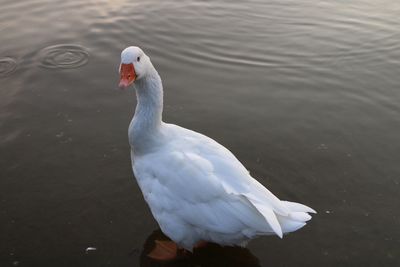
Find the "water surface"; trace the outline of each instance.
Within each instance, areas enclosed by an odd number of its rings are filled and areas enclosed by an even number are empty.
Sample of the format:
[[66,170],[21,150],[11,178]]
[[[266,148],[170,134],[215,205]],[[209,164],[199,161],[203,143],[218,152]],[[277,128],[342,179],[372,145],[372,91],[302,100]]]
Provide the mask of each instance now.
[[[319,212],[305,228],[284,238],[266,237],[252,241],[239,258],[251,266],[400,266],[400,214],[399,210],[400,176],[400,3],[388,0],[376,1],[359,0],[353,1],[145,1],[119,0],[87,1],[1,0],[0,17],[0,266],[153,266],[142,257],[157,226],[142,198],[131,171],[127,130],[136,102],[133,90],[117,91],[119,54],[127,45],[139,45],[149,55],[163,79],[165,91],[164,119],[208,135],[232,150],[254,176],[280,198],[305,203]],[[203,266],[233,264],[228,251],[209,250],[178,266]],[[87,247],[97,247],[95,251],[84,252]],[[210,263],[205,260],[216,257],[216,261]]]

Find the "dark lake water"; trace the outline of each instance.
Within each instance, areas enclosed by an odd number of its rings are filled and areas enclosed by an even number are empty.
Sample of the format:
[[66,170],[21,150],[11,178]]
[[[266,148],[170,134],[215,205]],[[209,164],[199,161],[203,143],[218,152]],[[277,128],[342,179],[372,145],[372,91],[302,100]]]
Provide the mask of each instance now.
[[[400,266],[400,2],[391,0],[319,1],[308,0],[274,1],[147,1],[118,0],[86,1],[0,0],[0,266],[163,266],[148,260],[144,256],[154,237],[160,234],[132,175],[127,130],[136,102],[133,89],[123,92],[117,90],[119,57],[122,49],[130,45],[140,46],[151,58],[163,79],[165,92],[164,120],[204,133],[228,147],[258,179],[280,198],[305,203],[319,212],[305,228],[284,238],[266,237],[251,241],[247,250],[212,248],[198,253],[191,258],[168,266]],[[84,252],[90,246],[98,250]]]

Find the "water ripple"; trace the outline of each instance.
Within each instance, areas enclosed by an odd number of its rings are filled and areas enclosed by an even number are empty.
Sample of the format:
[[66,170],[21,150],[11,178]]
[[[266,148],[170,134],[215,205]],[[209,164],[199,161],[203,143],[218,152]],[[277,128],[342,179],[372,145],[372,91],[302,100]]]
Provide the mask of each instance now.
[[5,58],[0,58],[0,77],[4,77],[9,75],[13,73],[15,70],[17,66],[17,62],[13,58],[7,57],[3,57]]
[[43,49],[39,52],[39,60],[42,67],[51,69],[55,69],[59,68],[64,69],[78,68],[88,63],[89,58],[89,54],[86,48],[78,45],[70,44],[58,44],[60,45],[55,45],[47,47]]

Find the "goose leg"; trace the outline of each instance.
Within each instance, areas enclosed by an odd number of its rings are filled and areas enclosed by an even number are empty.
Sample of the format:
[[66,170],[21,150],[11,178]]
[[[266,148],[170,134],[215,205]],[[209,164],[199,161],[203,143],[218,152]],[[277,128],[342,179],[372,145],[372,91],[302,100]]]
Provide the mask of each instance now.
[[147,256],[155,260],[166,261],[172,260],[176,258],[178,253],[178,247],[173,241],[161,240],[163,241],[157,240],[155,240],[155,246],[152,251]]
[[197,249],[206,247],[208,243],[207,241],[199,241],[194,247],[194,249]]

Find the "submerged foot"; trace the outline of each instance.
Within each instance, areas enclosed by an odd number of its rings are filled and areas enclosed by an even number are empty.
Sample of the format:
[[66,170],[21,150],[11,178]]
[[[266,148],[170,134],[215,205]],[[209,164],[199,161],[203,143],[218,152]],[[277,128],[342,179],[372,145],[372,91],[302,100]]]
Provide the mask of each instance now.
[[172,260],[177,258],[178,252],[178,248],[176,244],[172,241],[164,240],[155,240],[155,246],[149,254],[147,254],[148,256],[149,257],[155,260],[166,261]]
[[201,241],[197,243],[196,244],[193,248],[196,249],[198,249],[206,247],[209,243],[210,242],[205,241]]

